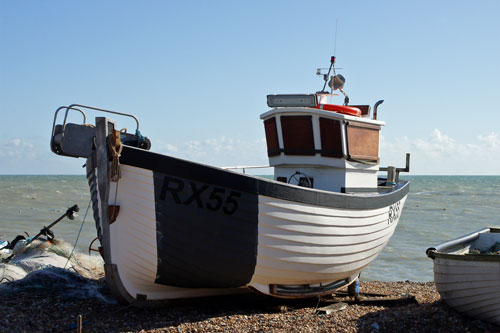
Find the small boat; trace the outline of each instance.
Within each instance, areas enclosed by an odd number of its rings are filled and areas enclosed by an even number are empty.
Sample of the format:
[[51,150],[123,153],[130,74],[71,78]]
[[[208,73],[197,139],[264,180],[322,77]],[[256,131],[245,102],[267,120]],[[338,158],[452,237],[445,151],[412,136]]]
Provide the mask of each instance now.
[[[61,107],[55,112],[51,140],[51,151],[60,155],[85,158],[97,231],[105,264],[106,279],[115,296],[122,302],[153,302],[179,298],[196,297],[251,290],[268,295],[285,298],[309,297],[331,293],[356,281],[361,271],[375,259],[388,242],[398,223],[409,189],[409,181],[399,180],[399,172],[409,172],[409,157],[407,153],[405,168],[379,167],[379,131],[385,123],[377,119],[377,108],[383,101],[375,103],[372,117],[370,105],[349,106],[347,94],[343,106],[325,103],[339,91],[343,93],[344,76],[335,74],[333,56],[327,74],[320,74],[325,81],[322,91],[312,94],[280,94],[267,96],[267,103],[271,109],[260,116],[264,124],[269,165],[275,169],[272,179],[256,176],[151,152],[151,142],[140,133],[138,119],[132,115],[76,104]],[[88,110],[107,112],[117,116],[131,116],[138,125],[135,134],[117,130],[116,121],[97,116],[95,126],[85,123]],[[67,122],[69,112],[82,114],[83,124]],[[57,123],[59,111],[64,111],[64,121]],[[379,178],[379,171],[387,172],[387,178]],[[327,83],[331,90],[325,91]]]
[[444,301],[455,310],[468,316],[500,325],[500,228],[488,227],[458,238],[427,249],[426,254],[434,261],[434,280],[438,291]]

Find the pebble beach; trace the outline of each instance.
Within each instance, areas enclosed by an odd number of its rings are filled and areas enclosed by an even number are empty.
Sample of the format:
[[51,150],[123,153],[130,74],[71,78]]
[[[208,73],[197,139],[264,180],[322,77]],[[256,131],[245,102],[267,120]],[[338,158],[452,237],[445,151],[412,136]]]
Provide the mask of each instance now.
[[[461,316],[442,302],[432,282],[361,282],[360,293],[381,294],[404,297],[402,301],[391,302],[355,303],[353,298],[345,295],[297,300],[287,300],[272,298],[252,293],[229,296],[176,301],[157,307],[140,308],[133,305],[123,305],[113,302],[103,279],[88,282],[99,287],[107,299],[72,297],[53,284],[48,288],[1,294],[0,332],[42,331],[77,331],[80,314],[82,317],[82,332],[452,332],[491,332],[500,331],[500,327],[480,321]],[[342,306],[334,306],[332,311],[322,311],[340,301]]]
[[[411,296],[406,301],[392,302],[357,303],[346,297],[339,296],[297,300],[276,299],[252,293],[232,296],[185,300],[170,303],[158,308],[142,308],[117,304],[109,293],[103,278],[102,263],[93,256],[81,257],[96,234],[93,222],[84,224],[77,256],[83,265],[72,262],[71,269],[35,283],[23,284],[22,280],[9,282],[2,278],[10,276],[0,266],[0,276],[6,288],[0,288],[0,332],[46,332],[77,331],[78,316],[82,316],[82,332],[500,332],[500,327],[462,316],[442,302],[433,282],[397,281],[408,279],[423,281],[432,281],[432,261],[425,256],[426,247],[484,227],[484,221],[499,217],[498,195],[499,177],[413,177],[412,190],[398,229],[388,245],[377,260],[362,273],[361,293]],[[64,211],[50,211],[47,207],[68,207],[75,202],[85,208],[88,202],[88,186],[84,177],[74,176],[61,177],[37,176],[2,176],[4,191],[0,191],[0,215],[4,217],[0,222],[0,240],[10,240],[23,231],[39,230],[41,225],[47,225]],[[64,221],[55,228],[57,239],[67,239],[67,244],[57,252],[67,258],[70,254],[81,222]],[[346,304],[329,313],[320,310],[339,301]],[[484,195],[479,198],[472,195],[480,186]],[[71,202],[63,204],[59,202],[64,197],[71,197]],[[50,192],[58,178],[56,195]],[[448,191],[460,184],[460,191]],[[80,221],[86,216],[82,207]]]

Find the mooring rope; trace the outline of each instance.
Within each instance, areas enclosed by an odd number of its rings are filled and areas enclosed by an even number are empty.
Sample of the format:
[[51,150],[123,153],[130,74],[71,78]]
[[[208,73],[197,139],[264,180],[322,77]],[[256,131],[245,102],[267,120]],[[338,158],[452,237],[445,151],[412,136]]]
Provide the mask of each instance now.
[[86,218],[92,202],[92,199],[90,199],[82,222],[80,228],[79,232],[78,232],[76,240],[71,252],[67,259],[67,261],[64,267],[64,270],[72,257],[78,243]]
[[120,135],[121,131],[113,130],[107,141],[108,141],[108,147],[112,156],[112,162],[110,170],[110,181],[117,182],[121,178],[121,174],[119,158],[120,158],[123,147],[121,143]]

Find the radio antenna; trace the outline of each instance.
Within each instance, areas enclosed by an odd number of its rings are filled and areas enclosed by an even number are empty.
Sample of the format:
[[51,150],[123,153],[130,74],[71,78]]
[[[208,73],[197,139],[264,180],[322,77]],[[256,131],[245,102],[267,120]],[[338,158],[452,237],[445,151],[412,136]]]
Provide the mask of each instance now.
[[[334,52],[332,57],[331,55],[331,63],[327,74],[323,74],[324,82],[323,88],[322,88],[321,92],[324,93],[325,91],[326,86],[328,82],[328,78],[330,77],[330,73],[331,73],[333,69],[334,76],[335,74],[335,70],[334,66],[336,57],[336,48],[338,24],[338,19],[336,19],[335,33],[334,42]],[[321,69],[317,69],[317,75],[321,75]]]
[[336,56],[336,47],[337,37],[338,23],[338,19],[336,19],[335,35],[334,42],[334,51],[333,55]]

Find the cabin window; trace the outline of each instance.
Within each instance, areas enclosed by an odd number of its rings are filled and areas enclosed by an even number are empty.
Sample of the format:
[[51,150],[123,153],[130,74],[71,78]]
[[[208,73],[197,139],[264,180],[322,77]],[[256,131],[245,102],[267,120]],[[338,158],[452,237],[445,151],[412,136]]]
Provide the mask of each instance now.
[[380,126],[377,125],[349,122],[346,127],[348,155],[350,159],[372,161],[379,162],[379,136]]
[[287,155],[315,155],[314,141],[312,123],[312,116],[281,116],[281,124],[283,137],[284,153]]
[[320,117],[321,149],[321,155],[327,157],[332,157],[339,158],[343,156],[342,148],[341,125],[340,121],[337,120],[324,118]]
[[268,154],[269,157],[279,155],[280,153],[278,138],[277,128],[276,124],[276,120],[274,117],[264,121],[265,130],[267,146]]

